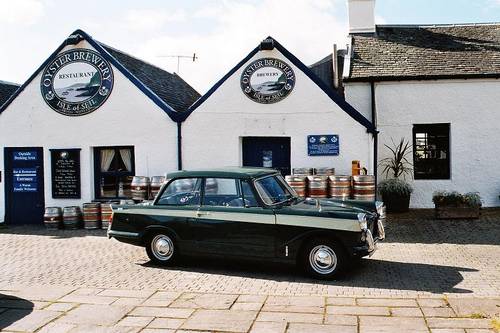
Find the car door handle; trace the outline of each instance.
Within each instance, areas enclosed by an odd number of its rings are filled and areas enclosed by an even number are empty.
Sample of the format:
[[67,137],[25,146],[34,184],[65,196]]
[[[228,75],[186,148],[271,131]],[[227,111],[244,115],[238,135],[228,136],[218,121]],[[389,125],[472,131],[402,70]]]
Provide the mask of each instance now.
[[210,212],[197,211],[196,214],[197,217],[206,216],[210,215]]

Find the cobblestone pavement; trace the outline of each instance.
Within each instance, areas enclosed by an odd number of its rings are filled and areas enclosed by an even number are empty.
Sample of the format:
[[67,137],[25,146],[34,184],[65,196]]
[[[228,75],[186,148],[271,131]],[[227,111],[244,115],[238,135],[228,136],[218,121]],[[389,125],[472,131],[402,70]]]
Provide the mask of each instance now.
[[499,331],[500,298],[425,297],[409,298],[385,298],[305,296],[279,296],[177,292],[148,289],[137,290],[59,287],[25,287],[18,289],[12,287],[5,290],[0,290],[0,330],[7,332],[120,332],[183,332],[300,333],[390,333],[482,333]]
[[390,217],[387,223],[387,237],[372,258],[363,259],[360,266],[350,271],[344,278],[334,281],[316,281],[305,277],[293,267],[276,265],[218,260],[188,260],[175,267],[165,268],[151,265],[143,248],[133,246],[107,239],[104,230],[48,231],[41,227],[20,227],[0,229],[0,288],[16,285],[57,285],[77,287],[141,289],[162,289],[180,292],[209,292],[239,294],[294,295],[396,296],[407,297],[449,294],[476,296],[500,296],[500,210],[486,210],[480,220],[452,221],[447,220],[437,221],[432,219],[432,211],[422,210]]

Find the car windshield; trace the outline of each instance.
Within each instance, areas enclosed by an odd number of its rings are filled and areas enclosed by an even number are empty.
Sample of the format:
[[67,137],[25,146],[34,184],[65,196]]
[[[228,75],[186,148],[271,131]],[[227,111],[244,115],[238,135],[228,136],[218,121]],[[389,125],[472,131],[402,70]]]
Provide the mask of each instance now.
[[275,175],[256,180],[255,183],[256,188],[265,204],[270,205],[274,205],[286,202],[298,197],[294,190],[290,187],[288,185],[281,176]]

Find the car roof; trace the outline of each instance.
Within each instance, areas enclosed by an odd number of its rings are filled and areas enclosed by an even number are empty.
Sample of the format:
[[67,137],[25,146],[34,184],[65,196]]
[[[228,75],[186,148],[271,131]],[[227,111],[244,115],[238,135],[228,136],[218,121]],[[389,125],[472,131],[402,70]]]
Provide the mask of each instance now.
[[185,170],[174,172],[167,174],[167,179],[180,178],[192,177],[229,178],[258,178],[264,176],[271,175],[279,173],[277,170],[269,168],[245,167],[226,167],[224,168],[211,169],[189,170]]

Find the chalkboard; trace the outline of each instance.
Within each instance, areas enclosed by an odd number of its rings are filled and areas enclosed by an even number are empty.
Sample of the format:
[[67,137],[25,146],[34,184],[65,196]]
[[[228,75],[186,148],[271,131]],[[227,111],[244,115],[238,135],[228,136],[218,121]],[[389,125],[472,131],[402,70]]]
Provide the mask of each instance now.
[[52,198],[57,198],[80,199],[81,197],[80,160],[80,149],[51,149],[52,193]]

